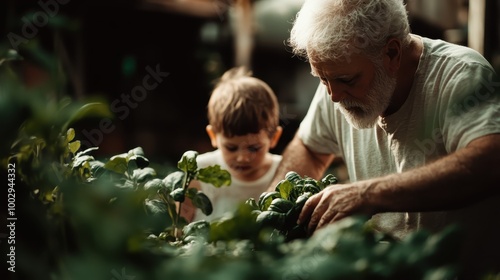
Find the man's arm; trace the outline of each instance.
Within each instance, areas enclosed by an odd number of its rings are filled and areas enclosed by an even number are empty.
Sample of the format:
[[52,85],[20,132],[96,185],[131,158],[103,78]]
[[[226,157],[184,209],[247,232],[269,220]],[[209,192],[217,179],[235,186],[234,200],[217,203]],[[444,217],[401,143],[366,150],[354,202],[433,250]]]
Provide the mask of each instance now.
[[[500,194],[500,134],[495,134],[476,139],[464,148],[424,167],[396,176],[390,176],[374,185],[373,190],[380,193],[383,199],[371,202],[383,211],[434,211],[458,209],[469,205],[491,196]],[[391,202],[391,197],[403,197],[406,201]]]
[[312,231],[327,224],[354,214],[374,214],[384,212],[415,212],[451,210],[468,206],[492,196],[500,194],[500,134],[494,134],[479,138],[473,141],[466,147],[428,165],[406,172],[343,185],[334,185],[311,197],[306,203],[299,218],[299,222],[305,222],[309,220],[308,230]]
[[282,156],[282,160],[277,170],[274,178],[268,190],[273,192],[275,187],[279,182],[280,180],[284,179],[285,175],[288,171],[294,171],[303,176],[307,175],[312,178],[318,179],[321,177],[332,161],[334,157],[333,155],[316,153],[307,148],[296,133],[294,137],[285,149]]

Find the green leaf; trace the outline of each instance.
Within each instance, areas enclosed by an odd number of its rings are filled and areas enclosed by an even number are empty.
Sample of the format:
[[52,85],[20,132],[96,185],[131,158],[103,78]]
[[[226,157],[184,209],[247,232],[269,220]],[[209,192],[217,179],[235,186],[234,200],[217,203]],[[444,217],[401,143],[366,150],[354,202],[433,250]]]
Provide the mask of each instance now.
[[75,154],[79,149],[81,145],[81,142],[78,140],[68,143],[68,147],[71,153]]
[[267,210],[281,213],[286,213],[295,206],[295,203],[286,199],[280,198],[274,198],[271,203]]
[[116,187],[123,189],[135,189],[135,185],[134,182],[128,179],[125,179],[123,183],[117,182],[115,184]]
[[299,196],[295,202],[297,207],[303,207],[305,203],[312,195],[313,194],[309,192],[305,192]]
[[183,239],[186,240],[188,236],[189,237],[193,236],[207,240],[210,232],[210,225],[207,221],[203,220],[199,220],[191,223],[185,226],[183,229],[184,234]]
[[149,160],[143,156],[141,155],[133,155],[128,157],[128,163],[129,165],[133,164],[138,168],[144,168],[148,166],[149,164]]
[[198,189],[194,188],[188,188],[185,194],[187,198],[193,199],[198,192]]
[[205,215],[209,215],[212,213],[213,209],[212,204],[210,200],[203,192],[199,191],[198,191],[192,200],[194,206],[200,209]]
[[219,188],[223,186],[229,186],[231,183],[231,177],[230,173],[226,170],[220,169],[222,168],[218,165],[212,165],[214,166],[209,166],[205,168],[202,168],[198,170],[198,174],[196,175],[196,179],[203,182],[211,184],[216,187]]
[[148,191],[150,193],[155,193],[159,190],[163,188],[164,186],[163,180],[162,180],[158,178],[155,178],[147,182],[146,183],[144,186],[144,190]]
[[252,209],[253,210],[259,210],[259,207],[257,203],[254,198],[250,198],[245,201],[245,204],[250,206]]
[[142,183],[143,182],[156,176],[156,172],[153,168],[149,167],[148,167],[141,169],[137,169],[133,170],[132,179],[137,182],[140,183]]
[[274,198],[276,198],[281,197],[279,192],[273,191],[271,192],[263,192],[260,196],[258,201],[258,205],[260,209],[260,210],[265,211],[269,206]]
[[321,191],[320,187],[316,185],[308,183],[306,183],[303,187],[303,191],[306,192],[310,192],[314,194],[315,194]]
[[149,200],[151,199],[146,199],[145,201],[145,205],[148,213],[153,214],[161,214],[169,212],[167,206],[163,201],[155,199]]
[[256,216],[261,213],[255,214],[253,211],[252,207],[246,204],[240,204],[234,213],[215,220],[211,224],[210,237],[210,241],[213,242],[221,240],[229,241],[236,240],[251,240],[258,243],[262,236],[260,230],[256,223]]
[[287,199],[289,199],[291,192],[294,187],[294,186],[290,181],[285,179],[286,180],[281,180],[277,185],[275,189],[275,190],[279,192],[282,198]]
[[293,184],[297,184],[298,181],[302,179],[300,175],[296,172],[294,171],[290,171],[285,175],[285,179],[293,183]]
[[181,158],[178,163],[178,168],[183,171],[186,172],[190,173],[194,173],[198,170],[196,159],[198,155],[198,152],[194,151],[186,151]]
[[147,166],[149,165],[149,160],[144,156],[144,152],[142,148],[143,147],[136,147],[136,148],[129,150],[126,155],[127,160],[128,170],[127,170],[129,174],[133,173],[135,169],[148,167]]
[[145,154],[142,147],[137,147],[128,151],[128,156],[131,157],[135,155],[144,156],[145,156]]
[[105,163],[104,168],[110,170],[119,174],[124,174],[128,171],[127,164],[127,154],[120,154],[112,157],[109,161]]
[[170,196],[176,201],[180,202],[184,202],[185,198],[185,190],[182,188],[177,188],[179,189],[174,189],[174,190],[170,192]]
[[113,117],[113,116],[108,106],[103,103],[97,102],[92,102],[84,105],[77,109],[64,125],[62,129],[65,129],[72,123],[81,119],[88,117],[98,117],[105,118],[105,117],[109,118]]
[[272,211],[263,211],[257,216],[256,221],[256,223],[261,227],[270,227],[279,229],[282,228],[285,223],[285,214]]
[[179,188],[183,188],[183,182],[185,174],[184,172],[180,171],[176,171],[172,173],[171,173],[164,178],[163,181],[164,185],[168,191],[168,193],[175,189]]
[[338,179],[332,174],[328,174],[320,181],[322,185],[321,187],[324,188],[330,185],[338,183]]
[[19,54],[16,50],[12,49],[8,49],[6,53],[2,53],[0,59],[0,67],[4,62],[18,60],[23,60],[23,57],[19,55]]
[[74,139],[75,135],[75,130],[73,128],[69,128],[67,131],[66,136],[66,140],[68,143],[72,141]]
[[71,165],[72,169],[80,167],[86,162],[94,160],[94,158],[93,156],[85,155],[81,155],[83,156],[75,157],[71,163]]
[[104,167],[105,164],[100,161],[95,160],[91,160],[90,162],[89,160],[90,169],[93,176],[94,177],[99,177],[103,174],[104,174],[106,169]]
[[78,152],[75,156],[78,157],[80,156],[88,153],[95,150],[98,150],[98,147],[92,147],[90,148],[89,148],[83,151]]

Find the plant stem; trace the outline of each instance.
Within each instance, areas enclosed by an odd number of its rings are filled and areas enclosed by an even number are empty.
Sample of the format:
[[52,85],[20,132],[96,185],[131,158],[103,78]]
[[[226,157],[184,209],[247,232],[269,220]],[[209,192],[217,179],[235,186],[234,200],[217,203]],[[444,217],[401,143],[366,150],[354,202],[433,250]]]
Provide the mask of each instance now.
[[[174,231],[174,235],[176,239],[177,240],[178,240],[179,220],[179,218],[181,214],[182,202],[179,202],[179,206],[177,210],[177,214],[175,218]],[[191,180],[191,176],[190,172],[186,172],[184,177],[182,186],[185,193],[188,186]]]
[[179,202],[179,206],[177,210],[177,213],[175,221],[174,230],[174,235],[177,241],[178,241],[179,237],[179,232],[178,232],[180,229],[178,225],[178,223],[181,211],[180,211],[182,206],[182,202]]

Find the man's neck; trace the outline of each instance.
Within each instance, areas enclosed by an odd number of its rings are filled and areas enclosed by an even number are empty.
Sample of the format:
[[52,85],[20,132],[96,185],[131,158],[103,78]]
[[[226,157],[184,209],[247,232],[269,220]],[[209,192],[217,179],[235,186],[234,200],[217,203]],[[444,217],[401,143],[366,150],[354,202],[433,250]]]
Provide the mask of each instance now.
[[421,38],[415,35],[411,35],[411,41],[407,46],[403,48],[401,60],[401,66],[398,72],[396,88],[390,104],[386,111],[385,111],[384,115],[388,116],[396,112],[404,103],[409,95],[413,84],[414,76],[418,67],[419,62],[423,49],[423,44]]

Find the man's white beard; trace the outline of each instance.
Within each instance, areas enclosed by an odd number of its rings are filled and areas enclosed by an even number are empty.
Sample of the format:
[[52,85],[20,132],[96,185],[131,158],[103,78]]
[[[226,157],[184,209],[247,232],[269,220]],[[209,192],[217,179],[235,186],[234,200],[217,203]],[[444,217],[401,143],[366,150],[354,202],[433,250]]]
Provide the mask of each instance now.
[[365,104],[352,100],[343,99],[339,103],[339,109],[349,123],[357,129],[372,128],[377,122],[380,115],[387,109],[396,86],[396,78],[388,75],[381,65],[376,65],[375,81],[372,89],[368,92],[367,97],[368,102]]

